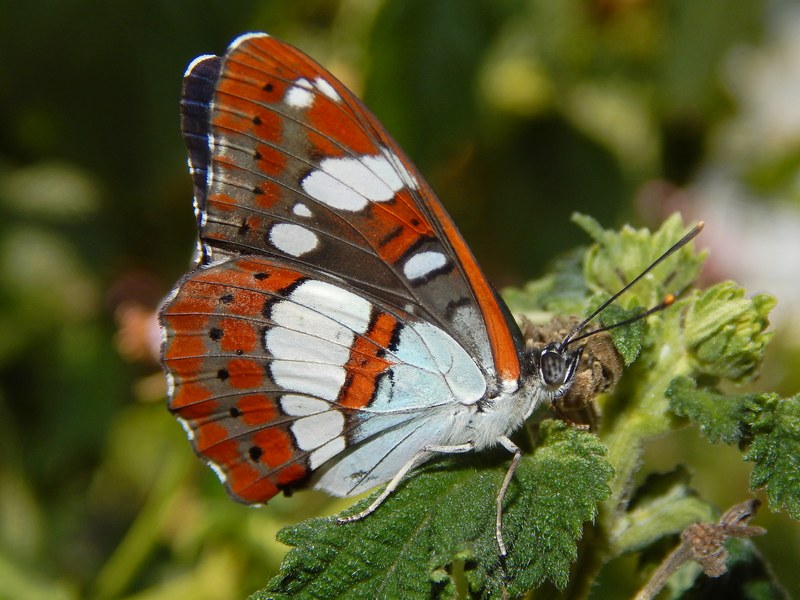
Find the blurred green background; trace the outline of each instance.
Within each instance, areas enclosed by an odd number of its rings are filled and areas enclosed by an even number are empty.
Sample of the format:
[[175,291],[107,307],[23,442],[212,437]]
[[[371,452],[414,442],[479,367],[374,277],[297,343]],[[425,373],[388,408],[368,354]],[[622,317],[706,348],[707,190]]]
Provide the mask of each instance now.
[[[708,224],[700,242],[712,248],[704,282],[732,277],[750,289],[778,294],[780,305],[772,324],[778,332],[757,388],[791,395],[800,387],[800,3],[790,1],[654,0],[243,0],[138,0],[0,0],[0,572],[0,598],[238,598],[261,587],[276,570],[285,549],[273,541],[278,527],[348,505],[307,491],[255,510],[230,502],[213,474],[195,458],[180,428],[165,410],[165,387],[156,357],[159,336],[153,315],[160,300],[189,265],[195,237],[190,184],[177,113],[182,73],[191,59],[202,53],[221,53],[236,34],[261,29],[303,48],[360,94],[431,180],[492,280],[499,285],[518,284],[543,273],[551,260],[586,240],[568,218],[576,210],[594,215],[606,225],[655,225],[674,209]],[[747,468],[736,449],[709,446],[691,429],[650,449],[650,467],[662,470],[689,461],[699,490],[722,509],[747,497]],[[800,596],[800,529],[797,523],[763,509],[757,521],[771,532],[756,541],[791,594]],[[603,576],[623,599],[637,584],[624,577],[634,558],[610,565]]]

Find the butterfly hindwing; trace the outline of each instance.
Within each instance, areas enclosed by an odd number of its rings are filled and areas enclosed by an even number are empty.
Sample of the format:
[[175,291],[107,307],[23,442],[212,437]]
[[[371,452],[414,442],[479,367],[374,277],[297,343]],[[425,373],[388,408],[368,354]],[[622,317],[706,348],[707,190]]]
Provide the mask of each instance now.
[[170,380],[170,408],[185,425],[197,453],[217,470],[233,497],[248,503],[264,502],[281,491],[310,483],[337,495],[356,494],[388,479],[424,445],[442,442],[456,417],[486,394],[486,380],[468,353],[443,330],[377,298],[371,298],[333,278],[306,270],[289,268],[272,258],[240,256],[202,267],[185,277],[160,314],[167,333],[162,355]]
[[[517,353],[519,346],[518,331],[436,197],[393,140],[359,100],[321,66],[296,49],[264,34],[248,34],[237,39],[218,63],[208,56],[187,73],[183,99],[184,129],[196,183],[204,183],[196,193],[203,263],[249,254],[269,257],[340,278],[350,285],[401,307],[445,330],[468,351],[493,387],[517,381],[520,371]],[[197,147],[197,131],[202,134],[204,114],[209,152]],[[216,77],[214,93],[209,95],[208,80]]]

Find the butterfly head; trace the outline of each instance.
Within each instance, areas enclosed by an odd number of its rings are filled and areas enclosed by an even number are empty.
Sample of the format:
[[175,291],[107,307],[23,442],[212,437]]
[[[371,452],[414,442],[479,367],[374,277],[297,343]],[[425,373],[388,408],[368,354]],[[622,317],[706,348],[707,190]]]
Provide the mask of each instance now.
[[534,353],[533,360],[538,378],[545,389],[555,399],[562,397],[569,390],[579,366],[583,350],[582,346],[570,351],[564,343],[559,344],[550,343]]

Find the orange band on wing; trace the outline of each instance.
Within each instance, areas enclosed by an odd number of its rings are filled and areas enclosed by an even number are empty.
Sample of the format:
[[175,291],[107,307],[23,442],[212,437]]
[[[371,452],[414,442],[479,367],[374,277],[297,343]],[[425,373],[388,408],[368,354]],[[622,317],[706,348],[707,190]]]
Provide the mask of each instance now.
[[374,320],[369,330],[362,336],[356,338],[351,349],[350,358],[346,366],[348,378],[339,395],[338,403],[348,408],[360,409],[366,407],[373,399],[377,388],[379,377],[393,364],[383,356],[384,349],[388,347],[399,323],[395,317],[387,313],[379,313]]

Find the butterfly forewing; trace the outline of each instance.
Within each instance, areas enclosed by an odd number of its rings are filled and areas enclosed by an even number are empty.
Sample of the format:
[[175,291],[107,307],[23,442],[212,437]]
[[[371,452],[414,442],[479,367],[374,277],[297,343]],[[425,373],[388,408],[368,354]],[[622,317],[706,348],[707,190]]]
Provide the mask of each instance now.
[[[441,204],[393,140],[360,101],[323,68],[295,48],[262,34],[251,34],[235,40],[221,61],[216,86],[208,112],[209,149],[206,188],[199,191],[200,231],[205,261],[243,254],[271,256],[340,277],[353,286],[403,307],[443,328],[468,350],[493,386],[516,380],[519,375],[517,328],[505,315],[497,298]],[[184,105],[208,103],[206,85],[185,85]],[[195,151],[194,170],[202,173],[205,156]],[[211,71],[205,61],[196,67]]]

